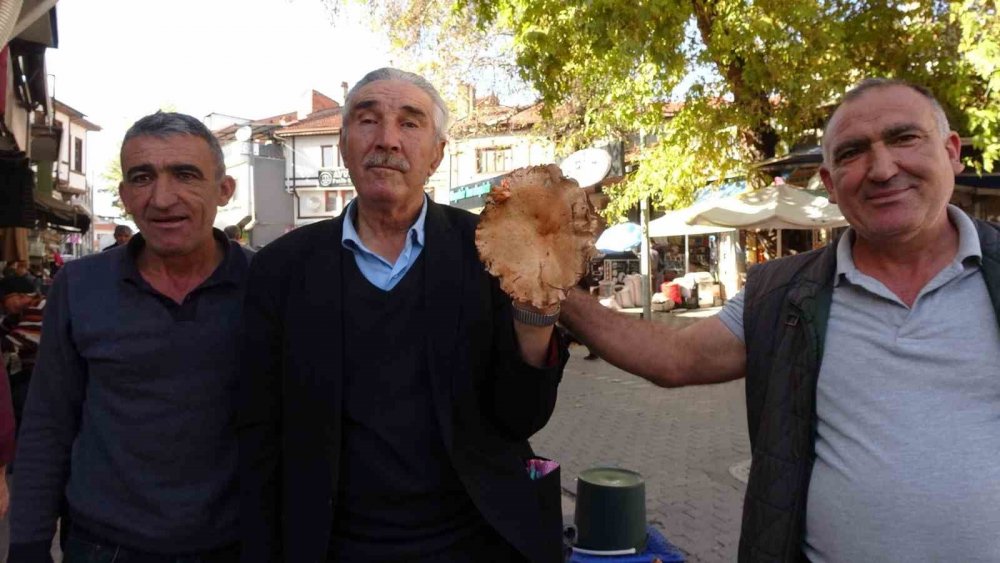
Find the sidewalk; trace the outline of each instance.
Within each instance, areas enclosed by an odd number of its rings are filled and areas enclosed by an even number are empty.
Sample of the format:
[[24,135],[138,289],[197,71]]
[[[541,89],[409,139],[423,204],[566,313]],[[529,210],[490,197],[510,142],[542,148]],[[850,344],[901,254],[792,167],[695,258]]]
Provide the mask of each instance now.
[[[586,468],[601,465],[619,466],[640,472],[646,480],[647,519],[663,531],[668,540],[689,555],[688,561],[729,562],[736,559],[745,484],[733,475],[745,479],[749,458],[743,380],[719,385],[676,389],[662,389],[600,361],[585,361],[586,348],[574,347],[562,382],[556,410],[548,425],[530,441],[538,454],[561,462],[565,516],[572,518],[577,474]],[[715,313],[717,309],[653,315],[655,321],[681,326]]]

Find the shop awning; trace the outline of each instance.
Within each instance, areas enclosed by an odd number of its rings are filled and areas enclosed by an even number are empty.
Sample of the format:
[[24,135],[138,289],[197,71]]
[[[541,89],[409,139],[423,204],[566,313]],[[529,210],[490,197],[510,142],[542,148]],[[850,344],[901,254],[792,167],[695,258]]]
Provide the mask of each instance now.
[[54,230],[78,233],[85,233],[90,229],[91,218],[84,208],[58,200],[48,195],[35,191],[34,198],[39,222]]

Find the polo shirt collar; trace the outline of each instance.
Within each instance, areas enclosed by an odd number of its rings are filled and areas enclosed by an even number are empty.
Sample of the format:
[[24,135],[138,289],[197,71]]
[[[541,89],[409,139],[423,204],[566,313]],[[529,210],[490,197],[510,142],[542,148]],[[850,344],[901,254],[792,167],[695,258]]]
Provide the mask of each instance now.
[[[958,231],[959,239],[959,244],[957,252],[952,264],[962,264],[971,259],[977,264],[982,264],[982,252],[979,237],[975,225],[969,216],[955,205],[949,204],[947,210],[949,218]],[[844,277],[851,277],[858,271],[853,259],[852,248],[855,236],[854,230],[850,226],[838,242],[835,281],[835,285],[839,285]]]
[[[241,260],[244,251],[238,243],[230,240],[220,229],[212,228],[212,234],[214,240],[222,243],[225,250],[222,261],[201,286],[219,283],[234,284],[238,285],[243,278],[246,268],[246,260]],[[146,244],[141,232],[134,234],[121,253],[121,279],[145,286],[147,283],[141,275],[138,268],[137,261],[140,252]]]

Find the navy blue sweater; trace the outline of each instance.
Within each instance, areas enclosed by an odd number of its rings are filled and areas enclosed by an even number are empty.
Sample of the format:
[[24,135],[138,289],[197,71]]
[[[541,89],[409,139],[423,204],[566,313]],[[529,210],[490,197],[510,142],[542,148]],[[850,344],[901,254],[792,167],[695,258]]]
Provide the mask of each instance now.
[[235,476],[237,462],[232,399],[235,390],[239,320],[249,253],[216,231],[216,239],[226,245],[226,256],[211,276],[178,304],[154,290],[139,274],[134,258],[144,243],[140,234],[124,247],[71,262],[60,271],[50,291],[43,324],[42,343],[30,390],[17,451],[11,526],[12,553],[50,544],[62,497],[66,496],[74,523],[111,542],[146,551],[170,554],[203,551],[237,541],[238,509]]

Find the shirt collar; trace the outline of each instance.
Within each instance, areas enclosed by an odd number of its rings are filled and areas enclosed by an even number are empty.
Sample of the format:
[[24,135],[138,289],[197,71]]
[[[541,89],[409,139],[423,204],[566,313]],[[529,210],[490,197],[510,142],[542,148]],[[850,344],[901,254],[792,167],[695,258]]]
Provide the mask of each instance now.
[[[222,261],[208,278],[201,285],[220,283],[228,283],[237,284],[241,283],[247,268],[246,260],[241,260],[244,249],[237,243],[229,239],[220,229],[212,228],[212,234],[214,240],[223,244],[225,250]],[[121,278],[141,285],[146,284],[139,271],[137,261],[140,252],[145,246],[145,241],[141,232],[135,234],[120,252],[121,260]]]
[[[957,230],[959,237],[959,246],[953,263],[962,265],[967,259],[972,259],[981,264],[982,258],[981,246],[975,225],[968,215],[955,205],[949,204],[947,208],[948,217]],[[837,252],[835,284],[839,284],[843,276],[848,276],[857,271],[853,258],[852,250],[855,234],[853,228],[849,228],[838,241]]]
[[[352,251],[361,250],[369,254],[373,254],[362,242],[357,232],[355,225],[356,208],[355,203],[356,199],[352,201],[344,211],[345,216],[343,224],[342,244],[344,248]],[[428,199],[425,193],[423,200],[423,204],[420,212],[417,218],[408,231],[408,240],[412,240],[414,244],[422,248],[424,245],[426,215],[428,206]]]

